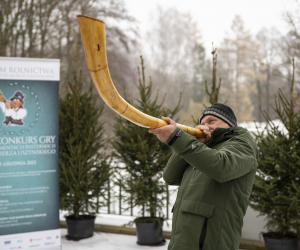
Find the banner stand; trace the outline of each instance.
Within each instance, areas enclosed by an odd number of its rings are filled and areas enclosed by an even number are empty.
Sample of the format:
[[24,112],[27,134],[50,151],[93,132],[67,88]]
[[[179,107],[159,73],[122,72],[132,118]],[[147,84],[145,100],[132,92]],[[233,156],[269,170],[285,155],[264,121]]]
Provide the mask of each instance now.
[[43,249],[56,250],[61,249],[61,240],[59,218],[59,198],[58,131],[58,112],[60,68],[60,61],[56,59],[44,59],[0,57],[0,246],[0,250],[20,249],[24,250],[35,249]]

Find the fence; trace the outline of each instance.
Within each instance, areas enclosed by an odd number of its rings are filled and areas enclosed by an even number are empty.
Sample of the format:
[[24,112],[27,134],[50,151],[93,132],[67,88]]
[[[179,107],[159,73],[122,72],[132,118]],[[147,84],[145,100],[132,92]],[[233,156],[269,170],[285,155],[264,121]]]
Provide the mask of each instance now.
[[[107,198],[106,200],[107,206],[102,207],[97,209],[97,213],[117,214],[120,215],[141,216],[139,215],[146,216],[150,215],[146,212],[144,207],[134,207],[133,205],[132,198],[129,203],[124,200],[125,194],[123,189],[122,191],[122,186],[111,180],[109,180],[107,184]],[[170,186],[166,184],[166,193],[165,198],[163,203],[165,204],[164,209],[163,207],[165,218],[170,220],[171,209],[175,201],[177,191],[178,187]],[[102,198],[98,197],[97,201]],[[163,216],[160,213],[159,216]]]

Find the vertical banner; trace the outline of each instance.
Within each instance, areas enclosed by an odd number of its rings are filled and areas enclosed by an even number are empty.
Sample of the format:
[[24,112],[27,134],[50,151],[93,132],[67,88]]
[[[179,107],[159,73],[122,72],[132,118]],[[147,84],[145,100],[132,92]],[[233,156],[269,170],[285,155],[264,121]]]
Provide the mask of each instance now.
[[47,248],[60,249],[61,241],[60,237],[59,210],[58,130],[58,100],[60,64],[58,59],[40,59],[0,57],[0,249],[42,249]]

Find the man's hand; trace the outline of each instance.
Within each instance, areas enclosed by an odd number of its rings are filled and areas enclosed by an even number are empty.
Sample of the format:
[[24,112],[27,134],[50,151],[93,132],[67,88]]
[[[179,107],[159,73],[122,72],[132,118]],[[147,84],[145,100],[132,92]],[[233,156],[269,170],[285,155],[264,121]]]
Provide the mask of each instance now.
[[6,101],[5,106],[7,109],[11,109],[11,106],[9,102],[7,102]]
[[195,137],[198,141],[205,144],[208,143],[209,139],[210,141],[211,135],[209,133],[209,128],[207,126],[203,125],[198,125],[194,128],[200,129],[206,136],[205,138]]
[[169,125],[164,126],[159,128],[153,129],[149,129],[148,133],[152,133],[157,136],[158,139],[162,142],[166,142],[169,138],[171,135],[175,130],[177,126],[176,127],[176,122],[171,119],[172,118],[166,117],[162,117],[162,120],[166,121]]

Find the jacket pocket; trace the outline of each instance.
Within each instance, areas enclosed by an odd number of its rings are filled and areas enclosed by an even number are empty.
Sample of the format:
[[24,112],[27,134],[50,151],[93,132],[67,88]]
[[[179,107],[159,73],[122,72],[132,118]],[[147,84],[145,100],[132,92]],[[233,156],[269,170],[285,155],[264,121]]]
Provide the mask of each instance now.
[[199,215],[203,216],[208,218],[212,216],[214,211],[214,205],[206,204],[207,203],[198,202],[191,200],[183,200],[181,204],[180,211]]
[[210,220],[209,218],[212,217],[216,206],[208,204],[191,200],[183,200],[180,205],[177,226],[181,228],[180,236],[177,241],[183,243],[184,249],[208,249],[210,244],[208,240],[205,244],[205,248],[203,248],[204,244],[207,235],[207,230],[209,226]]

